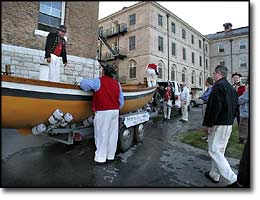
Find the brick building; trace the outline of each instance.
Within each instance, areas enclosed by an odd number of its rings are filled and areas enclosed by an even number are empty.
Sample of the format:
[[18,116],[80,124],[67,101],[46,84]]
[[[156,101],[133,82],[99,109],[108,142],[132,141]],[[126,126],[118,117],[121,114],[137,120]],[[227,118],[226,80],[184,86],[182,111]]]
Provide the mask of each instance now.
[[5,71],[5,65],[11,65],[11,71],[15,76],[28,78],[39,79],[41,63],[44,63],[44,52],[46,37],[50,31],[55,31],[60,24],[65,24],[67,28],[66,38],[67,42],[68,66],[61,68],[61,82],[75,83],[75,81],[79,82],[84,77],[95,77],[99,75],[99,68],[96,59],[97,34],[98,20],[99,2],[94,1],[84,2],[79,1],[75,2],[71,1],[61,2],[62,1],[48,2],[41,1],[31,2],[7,1],[1,2],[2,42],[2,71]]

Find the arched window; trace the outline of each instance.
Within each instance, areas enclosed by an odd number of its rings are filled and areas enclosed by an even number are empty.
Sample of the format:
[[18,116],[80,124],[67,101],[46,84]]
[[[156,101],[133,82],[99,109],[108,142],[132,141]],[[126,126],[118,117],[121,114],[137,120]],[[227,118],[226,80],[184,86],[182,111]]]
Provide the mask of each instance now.
[[202,81],[203,77],[202,73],[200,73],[199,78],[199,86],[202,86]]
[[158,79],[163,79],[163,75],[164,65],[163,61],[159,61],[158,66]]
[[175,64],[173,64],[171,70],[171,81],[176,81],[176,76],[177,68]]
[[186,82],[186,79],[187,69],[184,67],[182,71],[182,82]]
[[194,70],[192,72],[191,80],[191,84],[193,84],[194,86],[196,78],[196,74]]
[[129,78],[131,79],[135,79],[136,77],[136,61],[132,60],[130,60],[129,63]]

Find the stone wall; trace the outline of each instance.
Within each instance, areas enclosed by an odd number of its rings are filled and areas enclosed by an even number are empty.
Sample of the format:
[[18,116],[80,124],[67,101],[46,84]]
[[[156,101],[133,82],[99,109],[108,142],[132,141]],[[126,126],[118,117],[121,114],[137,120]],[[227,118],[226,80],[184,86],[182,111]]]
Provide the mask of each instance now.
[[[45,52],[41,50],[34,49],[9,45],[2,44],[2,48],[1,52],[2,58],[2,71],[5,71],[5,65],[11,65],[11,72],[15,74],[11,75],[14,76],[26,78],[39,79],[40,73],[41,63],[46,63],[44,59]],[[93,59],[89,59],[76,56],[68,55],[68,64],[65,68],[61,66],[61,78],[60,82],[68,83],[72,83],[79,82],[84,78],[93,78],[99,76],[99,66],[97,61]]]

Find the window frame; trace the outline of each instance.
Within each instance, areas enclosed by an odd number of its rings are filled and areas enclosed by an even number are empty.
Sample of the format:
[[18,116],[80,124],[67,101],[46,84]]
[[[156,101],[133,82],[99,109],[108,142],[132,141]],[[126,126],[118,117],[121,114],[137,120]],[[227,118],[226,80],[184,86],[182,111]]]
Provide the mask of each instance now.
[[[136,13],[132,13],[134,14],[129,15],[129,25],[131,26],[136,25]],[[134,16],[134,19],[130,18]],[[133,20],[134,22],[132,25]]]
[[195,54],[196,53],[192,52],[192,64],[195,64]]
[[[239,49],[242,50],[247,49],[247,47],[246,40],[240,40],[239,43]],[[242,42],[246,43],[243,45],[241,45]],[[244,46],[244,48],[240,48],[243,47]]]
[[[128,47],[129,51],[133,51],[136,50],[136,37],[134,36],[130,36],[129,38],[129,42],[128,40],[129,44],[128,42],[129,48]],[[133,39],[135,40],[132,40]]]
[[[218,44],[218,53],[225,53],[225,45],[223,43],[219,43],[221,44]],[[220,48],[220,46],[223,46],[223,48]],[[222,50],[223,49],[223,51],[219,51]]]
[[171,22],[171,32],[175,34],[176,32],[176,24],[173,22]]
[[[135,60],[130,60],[128,65],[129,67],[129,79],[133,80],[131,79],[137,79],[137,75],[136,70],[137,69],[136,64],[137,64]],[[134,68],[134,77],[131,77],[133,68]]]
[[187,48],[183,47],[182,52],[182,56],[183,60],[187,61],[186,60],[187,58],[186,53],[186,49]]
[[[164,46],[163,48],[164,45],[163,43],[165,42],[163,42],[164,38],[160,36],[158,36],[158,51],[164,52],[163,51]],[[161,42],[161,43],[160,44],[160,42]]]
[[[240,69],[241,68],[247,68],[248,64],[247,59],[246,57],[240,57],[239,62]],[[241,65],[246,65],[244,66]]]
[[186,39],[186,31],[183,27],[182,30],[182,39]]
[[[176,47],[176,43],[174,42],[172,42],[172,56],[175,56],[175,58],[177,54]],[[173,47],[174,47],[174,48],[173,49]]]
[[163,26],[163,16],[160,14],[158,14],[158,26],[164,27]]

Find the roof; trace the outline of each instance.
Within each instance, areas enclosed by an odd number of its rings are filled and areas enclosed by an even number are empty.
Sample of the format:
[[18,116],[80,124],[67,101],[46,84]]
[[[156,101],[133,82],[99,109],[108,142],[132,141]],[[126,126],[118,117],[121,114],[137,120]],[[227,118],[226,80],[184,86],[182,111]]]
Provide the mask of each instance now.
[[249,27],[247,25],[246,27],[236,28],[238,29],[233,29],[227,32],[224,31],[215,33],[216,34],[211,34],[205,36],[210,40],[222,39],[232,37],[243,35],[248,35],[249,31]]

